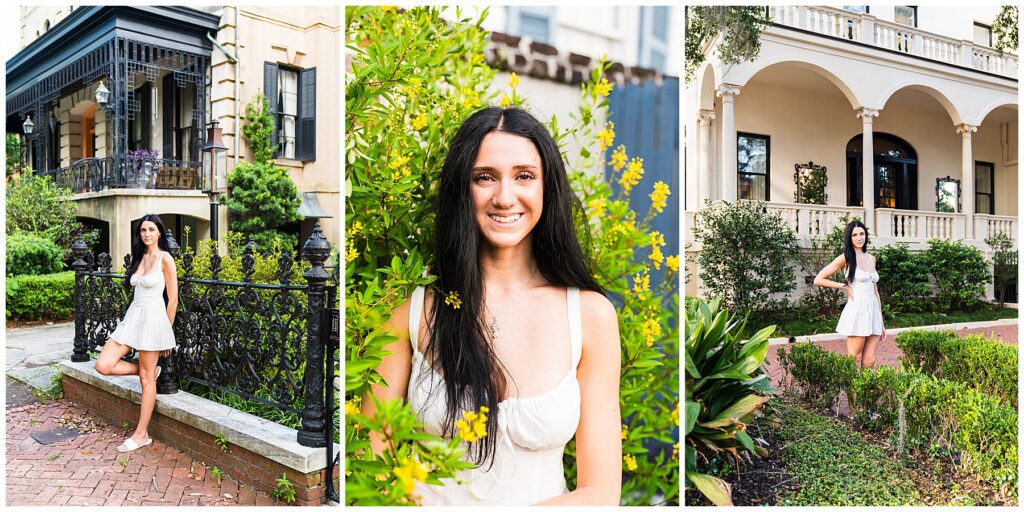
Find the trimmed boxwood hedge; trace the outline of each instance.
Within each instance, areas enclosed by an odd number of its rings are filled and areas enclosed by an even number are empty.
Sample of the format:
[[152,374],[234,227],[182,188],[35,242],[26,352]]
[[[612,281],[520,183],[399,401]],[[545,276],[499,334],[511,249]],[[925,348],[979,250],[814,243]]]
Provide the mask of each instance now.
[[6,317],[10,319],[67,321],[73,318],[74,304],[73,299],[75,274],[71,271],[58,273],[39,275],[9,276],[6,281]]
[[907,331],[897,336],[896,343],[905,355],[900,359],[905,366],[929,375],[964,384],[971,388],[998,397],[1015,408],[1018,404],[1018,355],[1016,345],[1009,345],[998,340],[992,340],[979,335],[961,337],[952,331]]
[[64,265],[63,258],[65,251],[50,239],[35,233],[21,232],[9,233],[6,239],[6,272],[7,276],[22,275],[40,275],[54,273],[60,271]]

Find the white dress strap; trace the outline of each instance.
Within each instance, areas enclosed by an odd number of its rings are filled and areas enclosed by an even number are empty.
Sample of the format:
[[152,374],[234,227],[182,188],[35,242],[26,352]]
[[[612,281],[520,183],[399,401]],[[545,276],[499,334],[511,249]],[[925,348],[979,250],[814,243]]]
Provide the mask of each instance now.
[[580,299],[580,292],[578,288],[572,287],[567,289],[567,305],[569,324],[569,333],[573,368],[577,367],[581,358],[582,352],[582,325]]
[[425,288],[421,286],[415,289],[410,299],[409,320],[409,337],[414,354],[419,353],[418,346],[418,334],[421,316],[424,304],[425,296]]

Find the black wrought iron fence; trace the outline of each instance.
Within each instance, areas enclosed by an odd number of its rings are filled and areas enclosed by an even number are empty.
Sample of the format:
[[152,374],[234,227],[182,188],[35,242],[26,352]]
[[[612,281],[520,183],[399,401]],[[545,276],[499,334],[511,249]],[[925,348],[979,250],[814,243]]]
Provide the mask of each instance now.
[[[163,369],[156,382],[159,395],[178,392],[181,381],[189,381],[214,390],[225,391],[299,416],[301,422],[296,441],[304,446],[327,448],[327,497],[338,501],[332,475],[339,461],[333,452],[336,407],[333,394],[334,352],[340,339],[337,267],[324,267],[331,250],[318,223],[302,248],[310,269],[298,276],[293,256],[283,252],[277,260],[274,283],[254,283],[256,246],[250,241],[241,258],[241,281],[221,280],[222,259],[216,252],[209,258],[210,279],[195,277],[195,256],[190,252],[181,253],[169,229],[166,235],[179,268],[179,307],[173,327],[178,348],[158,363]],[[89,249],[80,237],[73,243],[75,279],[75,337],[72,361],[89,361],[91,352],[98,352],[128,308],[131,294],[125,282],[131,255],[125,255],[121,274],[112,272],[110,255],[103,253],[91,261]]]
[[110,189],[135,188],[150,189],[199,189],[201,185],[200,180],[200,162],[127,155],[119,157],[84,158],[69,166],[42,172],[42,176],[51,176],[55,182],[70,189],[75,193],[92,192]]

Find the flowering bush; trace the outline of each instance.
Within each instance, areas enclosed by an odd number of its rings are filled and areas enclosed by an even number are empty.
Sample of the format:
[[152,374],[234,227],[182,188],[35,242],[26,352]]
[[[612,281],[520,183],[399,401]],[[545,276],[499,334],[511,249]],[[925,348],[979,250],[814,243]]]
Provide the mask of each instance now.
[[[489,92],[496,72],[487,66],[483,55],[486,33],[480,27],[486,15],[446,23],[435,8],[348,7],[346,11],[346,47],[352,59],[346,82],[346,233],[344,250],[346,285],[346,504],[409,504],[417,482],[436,483],[471,465],[463,460],[464,443],[479,441],[489,411],[465,411],[458,425],[459,437],[448,441],[423,432],[414,414],[401,400],[380,403],[373,418],[360,415],[360,401],[371,385],[384,383],[375,369],[386,354],[382,348],[396,339],[381,330],[390,313],[418,286],[430,285],[435,277],[424,274],[432,259],[432,238],[437,184],[449,142],[465,118],[486,104],[528,106],[517,90],[519,80],[515,73],[499,92]],[[602,122],[613,85],[603,78],[603,63],[582,87],[580,104],[569,120],[552,118],[548,128],[561,148],[572,139],[580,149],[566,156],[572,185],[587,210],[575,220],[582,243],[591,252],[595,276],[617,306],[622,349],[621,398],[624,478],[622,497],[625,504],[678,503],[678,303],[675,295],[679,256],[665,253],[664,235],[650,231],[650,221],[666,207],[670,191],[664,183],[655,184],[648,213],[630,210],[629,201],[644,173],[642,159],[629,157],[623,145],[606,154],[615,143],[614,125]],[[564,458],[569,489],[576,487],[575,443],[570,441]],[[369,451],[368,432],[380,432],[387,448],[381,458]],[[600,171],[607,165],[612,169],[608,179],[618,181],[622,191],[615,193]],[[668,269],[660,281],[652,282],[651,270],[664,266]],[[647,452],[659,442],[677,449]],[[444,298],[451,307],[462,305],[456,295]]]

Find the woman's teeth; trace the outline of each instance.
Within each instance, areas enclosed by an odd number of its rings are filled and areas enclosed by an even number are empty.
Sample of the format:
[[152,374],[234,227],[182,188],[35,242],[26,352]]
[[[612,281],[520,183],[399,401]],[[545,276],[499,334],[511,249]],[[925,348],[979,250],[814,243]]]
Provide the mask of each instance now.
[[500,223],[512,223],[518,220],[521,216],[521,214],[517,214],[509,216],[492,215],[489,217]]

